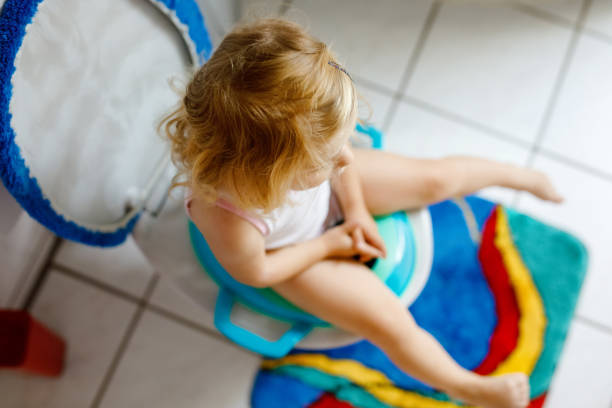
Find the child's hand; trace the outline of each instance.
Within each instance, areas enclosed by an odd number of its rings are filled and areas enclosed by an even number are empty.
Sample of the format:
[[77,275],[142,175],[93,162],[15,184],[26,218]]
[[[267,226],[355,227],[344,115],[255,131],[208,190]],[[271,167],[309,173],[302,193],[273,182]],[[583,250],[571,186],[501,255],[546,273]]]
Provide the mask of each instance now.
[[340,225],[331,228],[324,232],[322,237],[326,242],[326,244],[329,249],[329,257],[351,258],[355,256],[374,258],[382,255],[379,250],[363,241],[362,246],[358,246],[359,242],[354,238],[356,234],[364,234],[358,222],[354,221],[347,221]]
[[385,243],[378,231],[378,228],[375,220],[365,207],[346,214],[346,222],[356,222],[359,224],[360,228],[354,230],[353,238],[358,248],[361,246],[367,246],[372,247],[376,250],[377,254],[373,256],[369,254],[361,254],[359,261],[362,262],[367,262],[374,258],[386,258],[386,248]]

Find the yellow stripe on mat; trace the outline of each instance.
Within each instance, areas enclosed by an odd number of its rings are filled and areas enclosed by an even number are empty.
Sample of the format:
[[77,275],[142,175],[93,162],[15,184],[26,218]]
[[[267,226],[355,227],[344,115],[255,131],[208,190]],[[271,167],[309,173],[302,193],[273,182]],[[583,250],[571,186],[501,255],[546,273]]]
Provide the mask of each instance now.
[[547,323],[543,302],[529,272],[522,259],[513,241],[506,214],[502,207],[497,206],[497,215],[495,244],[501,254],[508,273],[510,282],[514,290],[520,313],[519,323],[519,336],[516,347],[506,360],[501,363],[491,375],[499,375],[514,372],[522,372],[526,374],[531,374],[538,360],[543,348],[545,330]]
[[364,389],[382,402],[398,408],[456,408],[459,406],[451,402],[440,401],[409,391],[397,387],[382,372],[365,366],[357,361],[345,359],[341,360],[331,358],[322,354],[294,354],[275,360],[264,360],[261,368],[270,369],[285,365],[297,365],[317,369],[328,374],[345,378]]

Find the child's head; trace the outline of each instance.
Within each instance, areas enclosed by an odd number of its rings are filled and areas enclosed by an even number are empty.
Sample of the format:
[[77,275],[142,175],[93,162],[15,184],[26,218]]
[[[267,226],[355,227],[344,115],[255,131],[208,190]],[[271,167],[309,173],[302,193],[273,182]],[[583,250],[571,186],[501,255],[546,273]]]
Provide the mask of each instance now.
[[[260,208],[267,212],[285,203],[288,190],[309,188],[325,180],[338,165],[347,160],[346,149],[342,148],[355,127],[358,96],[355,86],[349,76],[334,64],[337,60],[328,47],[310,35],[296,23],[281,19],[273,18],[237,25],[222,41],[209,60],[194,74],[183,95],[182,104],[160,122],[171,142],[173,160],[179,171],[171,186],[188,185],[197,194],[212,204],[221,190],[229,193],[243,209]],[[175,181],[182,174],[186,179],[182,184]]]

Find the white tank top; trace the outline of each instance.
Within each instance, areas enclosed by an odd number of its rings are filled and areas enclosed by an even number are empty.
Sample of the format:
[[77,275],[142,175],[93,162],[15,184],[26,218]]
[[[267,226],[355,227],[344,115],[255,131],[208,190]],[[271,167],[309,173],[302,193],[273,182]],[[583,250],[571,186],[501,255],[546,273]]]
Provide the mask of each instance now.
[[[296,204],[292,206],[288,203],[274,210],[267,215],[263,215],[263,210],[255,210],[248,212],[237,208],[227,201],[222,199],[218,200],[216,205],[232,212],[252,223],[264,236],[266,249],[272,249],[308,240],[319,236],[327,229],[333,226],[343,218],[342,210],[335,194],[331,189],[330,182],[327,180],[318,186],[305,190],[291,190],[287,196]],[[188,215],[190,217],[191,191],[186,189],[185,198],[185,207]]]
[[289,199],[296,203],[294,207],[288,203],[274,210],[265,217],[260,210],[255,212],[263,222],[267,225],[269,233],[265,237],[265,244],[266,250],[304,241],[317,237],[339,220],[338,207],[335,196],[331,190],[329,179],[318,186],[305,190],[291,190],[288,194]]

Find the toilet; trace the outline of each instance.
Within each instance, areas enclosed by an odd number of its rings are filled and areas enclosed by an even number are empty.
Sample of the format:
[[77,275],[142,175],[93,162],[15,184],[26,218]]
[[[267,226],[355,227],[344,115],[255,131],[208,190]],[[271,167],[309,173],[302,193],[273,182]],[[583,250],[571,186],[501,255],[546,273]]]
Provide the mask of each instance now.
[[[212,48],[205,24],[205,10],[200,10],[194,0],[172,0],[83,2],[78,0],[5,0],[0,13],[0,88],[0,176],[7,189],[30,216],[61,237],[88,245],[106,247],[120,245],[131,235],[152,266],[160,273],[169,276],[174,284],[214,319],[217,329],[237,344],[268,357],[280,357],[293,348],[316,349],[338,347],[360,341],[359,337],[334,327],[292,306],[270,289],[256,290],[237,283],[219,267],[200,233],[189,221],[183,206],[183,190],[179,187],[168,194],[171,178],[177,172],[170,159],[168,147],[155,130],[157,123],[178,99],[168,81],[176,76],[178,87],[185,83],[190,73],[210,57]],[[416,211],[394,213],[376,220],[388,246],[395,248],[386,264],[380,260],[372,267],[407,306],[414,302],[427,281],[433,256],[431,220],[427,208]],[[357,127],[355,145],[382,148],[381,134],[373,128]]]

